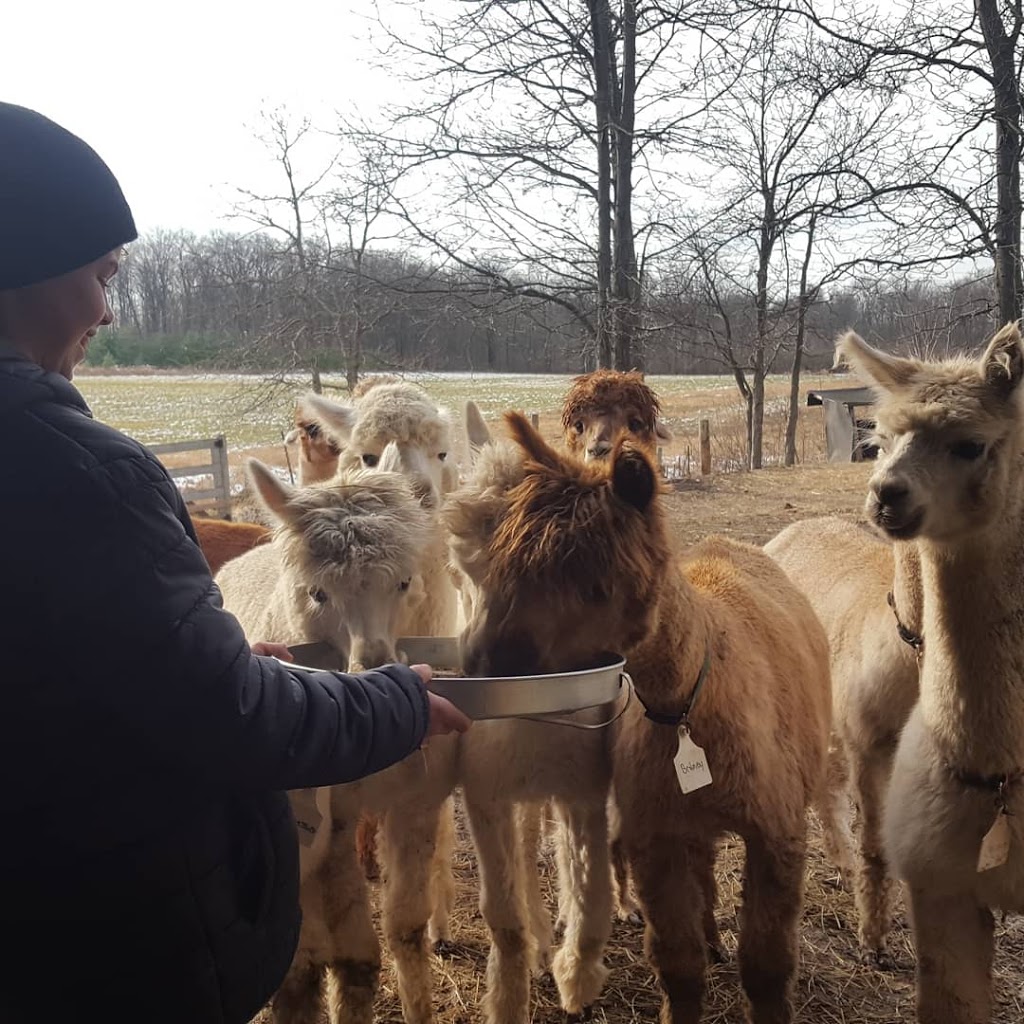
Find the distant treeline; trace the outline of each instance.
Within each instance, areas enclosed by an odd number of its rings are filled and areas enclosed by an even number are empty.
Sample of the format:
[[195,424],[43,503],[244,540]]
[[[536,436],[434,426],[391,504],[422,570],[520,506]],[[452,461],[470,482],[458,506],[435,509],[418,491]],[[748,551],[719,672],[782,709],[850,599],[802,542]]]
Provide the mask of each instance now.
[[[593,339],[573,309],[586,308],[587,295],[553,292],[544,298],[510,289],[486,291],[455,272],[389,253],[364,256],[358,268],[330,253],[311,254],[301,269],[293,256],[262,234],[159,232],[133,243],[111,290],[116,325],[93,340],[88,359],[91,365],[213,368],[262,371],[305,370],[358,373],[386,369],[422,369],[436,371],[577,372],[594,366]],[[877,288],[836,290],[816,301],[809,313],[804,367],[814,371],[832,365],[832,342],[837,333],[851,326],[872,340],[902,348],[909,343],[944,351],[974,347],[989,328],[990,282],[976,280],[951,287],[918,287],[889,293]],[[646,283],[639,362],[650,373],[720,373],[730,370],[725,348],[742,363],[755,337],[754,309],[748,292],[738,287],[711,309],[687,289],[687,267]],[[789,371],[796,312],[780,306],[773,315],[773,371]]]

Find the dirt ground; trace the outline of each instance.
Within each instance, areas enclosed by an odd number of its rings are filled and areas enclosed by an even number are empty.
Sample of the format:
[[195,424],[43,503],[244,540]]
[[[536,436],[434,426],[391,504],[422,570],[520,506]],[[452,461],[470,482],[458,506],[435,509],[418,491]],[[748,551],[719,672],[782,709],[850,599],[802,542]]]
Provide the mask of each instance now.
[[[902,917],[893,936],[895,968],[886,972],[860,962],[852,897],[823,858],[816,821],[811,823],[812,838],[800,939],[801,964],[795,999],[797,1020],[806,1024],[884,1024],[913,1020],[913,956],[910,931]],[[788,523],[806,517],[831,514],[860,519],[869,464],[837,466],[821,465],[712,476],[707,482],[687,482],[668,498],[672,519],[684,544],[715,532],[761,544]],[[455,946],[445,957],[433,957],[437,1024],[473,1024],[481,1020],[480,1006],[489,939],[477,907],[478,889],[475,859],[460,810],[458,847],[455,861],[458,895],[454,918]],[[612,1024],[657,1020],[660,997],[644,955],[642,927],[617,922],[605,959],[611,972],[603,995],[593,1009],[594,1021]],[[720,896],[717,913],[729,961],[710,967],[704,1021],[710,1024],[740,1024],[745,1018],[736,965],[737,912],[742,871],[742,843],[732,838],[721,843],[717,872]],[[1024,1019],[1024,923],[1014,919],[998,923],[994,1024],[1017,1024]],[[547,974],[534,982],[530,1018],[537,1024],[564,1024],[553,981]],[[400,1024],[402,1017],[394,976],[386,956],[376,1019],[389,1024]],[[548,901],[554,915],[556,881],[551,851],[546,849],[541,868]]]

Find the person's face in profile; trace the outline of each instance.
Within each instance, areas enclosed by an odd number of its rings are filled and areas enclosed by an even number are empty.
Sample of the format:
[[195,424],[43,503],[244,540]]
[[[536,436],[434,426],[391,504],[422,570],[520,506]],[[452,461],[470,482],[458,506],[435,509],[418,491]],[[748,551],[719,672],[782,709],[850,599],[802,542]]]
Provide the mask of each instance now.
[[110,324],[113,318],[107,298],[107,290],[119,267],[121,251],[117,249],[82,267],[63,275],[32,285],[0,293],[0,326],[11,341],[23,348],[45,369],[59,373],[71,380],[76,366],[85,358],[88,345],[100,326]]

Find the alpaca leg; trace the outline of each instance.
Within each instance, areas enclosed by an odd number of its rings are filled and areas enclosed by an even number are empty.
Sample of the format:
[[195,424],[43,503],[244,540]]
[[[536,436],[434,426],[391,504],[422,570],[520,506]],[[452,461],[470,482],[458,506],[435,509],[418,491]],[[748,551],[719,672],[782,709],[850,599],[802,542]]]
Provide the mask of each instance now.
[[545,905],[540,885],[540,847],[543,836],[546,804],[526,803],[517,806],[516,814],[521,844],[524,890],[531,937],[531,972],[537,976],[545,970],[549,962],[553,937],[553,932],[550,914]]
[[335,817],[321,877],[325,922],[330,938],[332,954],[328,972],[327,998],[329,1018],[333,1024],[371,1024],[380,971],[380,946],[372,921],[366,880],[356,855],[355,842],[356,814],[348,817]]
[[746,858],[739,951],[741,981],[750,1004],[752,1024],[788,1024],[793,1018],[790,994],[797,966],[798,950],[798,927],[802,904],[806,843],[804,835],[797,839],[757,836],[746,839]]
[[815,809],[823,829],[823,842],[826,859],[846,876],[854,872],[854,842],[852,826],[852,807],[849,794],[849,762],[843,745],[835,741],[829,750],[826,779],[815,801]]
[[475,802],[467,794],[466,809],[479,863],[481,911],[491,933],[491,945],[486,974],[486,991],[482,1001],[483,1016],[487,1024],[525,1024],[529,1014],[529,938],[526,925],[526,911],[522,879],[522,852],[517,841],[513,805],[507,802],[491,803]]
[[428,928],[428,938],[432,946],[441,946],[451,942],[450,914],[454,906],[456,894],[453,865],[456,837],[454,797],[449,797],[440,808],[435,849],[431,864],[430,895],[432,912]]
[[663,992],[661,1024],[699,1024],[705,986],[706,952],[703,920],[706,882],[692,865],[706,863],[710,855],[705,844],[688,844],[678,835],[646,835],[627,846],[627,853],[645,922],[645,951]]
[[565,835],[568,875],[558,880],[566,905],[566,928],[561,945],[553,960],[553,972],[559,991],[563,1008],[570,1014],[582,1014],[600,995],[608,972],[602,958],[611,933],[612,885],[605,800],[592,800],[585,804],[558,803]]
[[705,941],[710,959],[716,963],[725,963],[728,958],[722,944],[715,914],[716,910],[718,893],[714,870],[717,851],[714,843],[698,852],[705,853],[704,860],[694,863],[693,869],[698,876],[704,894],[702,923]]
[[610,839],[610,854],[615,884],[615,910],[617,919],[636,925],[643,924],[639,908],[631,892],[629,870],[620,834],[621,826],[621,816],[614,795],[610,795],[607,802],[608,823]]
[[991,976],[994,924],[992,915],[987,907],[980,906],[971,894],[935,895],[918,888],[908,887],[917,959],[917,1013],[919,1024],[987,1024],[991,1017]]
[[379,880],[380,874],[376,843],[377,833],[380,824],[378,816],[365,812],[360,816],[356,831],[356,845],[358,858],[367,880]]
[[400,811],[391,811],[384,817],[385,847],[388,859],[387,881],[384,888],[383,921],[389,948],[395,963],[399,992],[406,1024],[428,1024],[432,1019],[432,989],[428,950],[426,941],[427,925],[431,915],[432,875],[442,807],[404,808]]
[[892,925],[897,887],[895,880],[890,877],[881,835],[885,790],[891,769],[891,759],[876,752],[868,752],[858,757],[854,763],[854,782],[860,814],[860,830],[858,852],[858,867],[855,884],[855,899],[859,924],[859,937],[862,948],[881,966],[887,963],[886,944]]
[[322,1004],[321,989],[325,972],[325,961],[330,943],[324,915],[321,865],[310,873],[303,883],[300,894],[303,916],[298,949],[284,981],[271,1001],[271,1020],[276,1024],[318,1024],[321,1018]]

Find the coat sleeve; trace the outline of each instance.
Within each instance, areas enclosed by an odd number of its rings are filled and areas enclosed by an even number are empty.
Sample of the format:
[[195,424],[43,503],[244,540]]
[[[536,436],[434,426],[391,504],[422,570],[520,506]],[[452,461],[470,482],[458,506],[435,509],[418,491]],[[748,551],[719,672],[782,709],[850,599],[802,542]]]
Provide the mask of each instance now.
[[182,520],[178,492],[160,465],[139,457],[96,468],[76,490],[61,516],[39,509],[33,531],[41,528],[40,542],[60,549],[47,556],[61,565],[60,584],[45,602],[56,613],[53,627],[90,667],[85,675],[112,718],[166,766],[223,786],[284,789],[340,783],[380,770],[414,752],[423,742],[429,715],[425,689],[417,674],[397,664],[359,675],[291,669],[275,659],[253,656],[238,621],[225,610],[202,554]]

